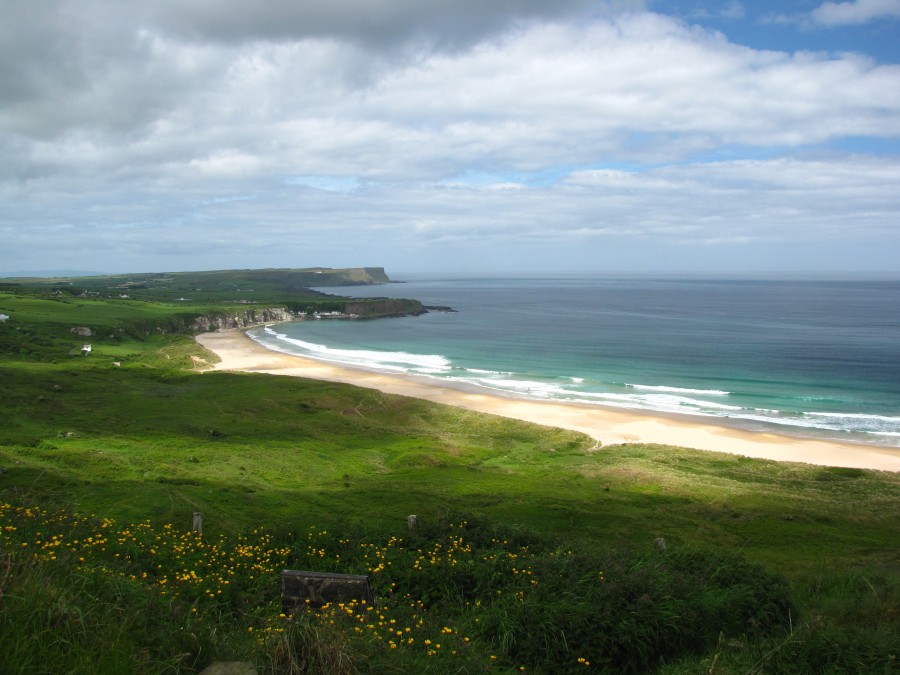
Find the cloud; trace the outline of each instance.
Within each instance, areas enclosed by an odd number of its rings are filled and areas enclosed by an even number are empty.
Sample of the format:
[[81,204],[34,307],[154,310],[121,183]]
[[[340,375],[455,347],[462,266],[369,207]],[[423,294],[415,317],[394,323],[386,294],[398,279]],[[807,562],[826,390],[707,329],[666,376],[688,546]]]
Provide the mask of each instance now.
[[859,25],[882,19],[900,17],[900,0],[855,0],[851,2],[825,2],[811,12],[810,16],[813,22],[822,26],[831,27],[850,25]]
[[728,2],[723,6],[719,13],[720,17],[730,20],[737,20],[744,19],[746,15],[746,11],[742,2],[735,1]]
[[852,227],[858,235],[884,234],[893,231],[900,199],[890,195],[900,184],[900,163],[859,159],[855,161],[776,159],[772,160],[745,160],[664,167],[640,173],[617,171],[587,171],[574,173],[567,183],[575,194],[590,195],[591,200],[606,201],[618,211],[614,220],[619,226],[629,222],[634,231],[647,235],[647,223],[654,223],[653,233],[684,242],[725,236],[767,241],[840,238]]
[[78,80],[45,79],[46,92],[13,103],[0,111],[0,128],[6,129],[12,160],[1,170],[20,176],[59,172],[178,183],[269,175],[306,175],[388,180],[450,178],[466,170],[535,171],[559,164],[576,165],[607,161],[670,162],[726,144],[766,147],[800,146],[842,137],[900,135],[900,67],[876,65],[861,57],[762,52],[730,43],[721,36],[655,14],[635,14],[583,24],[545,22],[498,35],[461,52],[431,52],[403,62],[382,62],[357,44],[324,39],[282,43],[258,42],[228,46],[188,42],[135,30],[128,59],[106,62],[95,56]]
[[547,250],[613,245],[622,241],[660,246],[719,246],[738,242],[784,244],[866,241],[879,241],[883,250],[895,250],[900,243],[896,215],[900,210],[900,162],[895,160],[827,158],[804,160],[786,158],[669,165],[643,171],[614,169],[580,170],[551,185],[493,183],[448,185],[432,182],[361,185],[350,194],[301,185],[254,184],[254,198],[205,200],[188,191],[154,204],[151,192],[110,194],[108,190],[41,200],[41,211],[29,215],[28,227],[17,227],[12,213],[0,211],[0,235],[13,251],[42,251],[43,260],[98,260],[114,255],[117,267],[181,255],[202,259],[221,252],[257,265],[315,264],[316,253],[342,247],[346,255],[394,251],[435,252],[448,245],[497,251],[515,245]]
[[690,12],[688,16],[692,19],[704,20],[707,19],[719,19],[729,21],[743,20],[746,16],[746,10],[743,3],[736,0],[732,0],[722,4],[716,4],[714,9],[699,7]]
[[[884,236],[895,242],[898,185],[896,161],[828,156],[827,144],[849,138],[900,138],[900,67],[878,64],[859,55],[765,51],[735,44],[719,33],[639,9],[644,3],[516,0],[486,4],[482,22],[470,2],[391,0],[377,14],[364,2],[270,2],[268,13],[244,2],[158,0],[131,6],[109,0],[48,0],[37,8],[14,0],[0,36],[0,267],[37,267],[53,256],[53,267],[78,267],[72,256],[138,269],[180,256],[226,267],[229,251],[260,264],[329,264],[313,254],[355,248],[372,252],[470,245],[578,246],[578,242],[622,240],[690,245],[826,236]],[[736,15],[742,4],[724,7]]]
[[539,0],[506,0],[485,3],[481,0],[385,0],[375,3],[364,0],[271,0],[252,2],[245,0],[157,0],[149,3],[146,13],[156,23],[169,32],[195,39],[235,42],[258,41],[290,41],[325,38],[354,41],[373,47],[393,49],[410,41],[424,41],[431,46],[464,47],[519,23],[562,19],[576,15],[594,16],[644,9],[644,0],[556,0],[550,3]]

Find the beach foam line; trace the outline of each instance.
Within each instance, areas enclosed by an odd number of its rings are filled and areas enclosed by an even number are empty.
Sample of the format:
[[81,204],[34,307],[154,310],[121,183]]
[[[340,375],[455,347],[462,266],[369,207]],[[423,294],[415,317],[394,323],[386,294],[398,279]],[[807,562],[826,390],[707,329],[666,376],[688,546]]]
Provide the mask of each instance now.
[[[302,350],[309,355],[326,360],[349,364],[355,364],[363,367],[396,369],[403,368],[417,368],[426,369],[431,373],[448,372],[451,367],[450,361],[441,355],[426,355],[398,352],[340,349],[289,337],[285,334],[274,330],[269,326],[265,326],[265,332],[276,340],[289,344]],[[258,341],[264,346],[268,345],[264,342]]]
[[555,384],[537,381],[508,379],[486,378],[474,378],[470,382],[498,390],[525,393],[543,398],[558,395],[564,395],[568,393],[563,387]]
[[481,369],[473,368],[464,368],[460,367],[459,369],[465,372],[472,373],[478,375],[486,375],[494,377],[507,376],[514,374],[508,371],[498,371]]
[[688,394],[712,396],[729,396],[732,392],[720,390],[697,389],[691,388],[683,388],[668,386],[641,385],[637,384],[625,383],[624,386],[641,391],[649,391],[680,394]]
[[860,413],[821,412],[805,412],[804,414],[809,416],[829,418],[854,419],[877,421],[887,422],[900,425],[900,416],[889,416]]
[[724,411],[735,412],[745,410],[741,406],[737,406],[711,402],[683,396],[678,396],[671,394],[625,394],[594,392],[578,392],[578,396],[605,401],[614,401],[620,404],[628,404],[643,410],[658,410],[662,412],[685,412],[685,408],[690,408],[692,412],[704,411],[708,414],[717,414],[712,411]]
[[900,417],[857,413],[809,412],[805,412],[803,416],[805,420],[809,420],[813,426],[825,429],[860,431],[868,433],[891,433],[900,432]]

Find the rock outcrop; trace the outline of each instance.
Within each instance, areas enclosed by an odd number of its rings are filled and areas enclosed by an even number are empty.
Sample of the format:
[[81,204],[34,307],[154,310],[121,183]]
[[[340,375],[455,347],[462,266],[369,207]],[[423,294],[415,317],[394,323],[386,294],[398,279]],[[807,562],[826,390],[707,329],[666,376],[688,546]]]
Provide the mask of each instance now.
[[220,315],[205,315],[197,317],[189,327],[191,331],[204,332],[236,328],[244,328],[259,324],[290,321],[296,318],[293,314],[283,308],[267,308],[265,309],[250,309],[235,313],[224,313]]

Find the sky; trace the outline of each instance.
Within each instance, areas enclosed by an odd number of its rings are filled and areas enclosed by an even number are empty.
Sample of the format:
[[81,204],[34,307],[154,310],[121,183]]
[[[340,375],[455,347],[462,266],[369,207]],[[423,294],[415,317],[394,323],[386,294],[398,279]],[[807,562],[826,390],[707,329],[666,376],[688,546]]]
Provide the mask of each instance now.
[[141,0],[0,0],[0,275],[60,270],[111,273],[245,268],[382,266],[391,274],[649,273],[900,274],[900,0],[743,0]]

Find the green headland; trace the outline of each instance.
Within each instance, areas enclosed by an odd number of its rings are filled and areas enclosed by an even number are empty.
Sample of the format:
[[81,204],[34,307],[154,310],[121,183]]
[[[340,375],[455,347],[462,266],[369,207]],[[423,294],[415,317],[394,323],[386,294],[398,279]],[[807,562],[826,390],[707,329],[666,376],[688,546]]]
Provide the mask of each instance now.
[[[308,289],[390,281],[379,267],[351,270],[253,270],[44,279],[5,279],[0,289],[0,673],[196,673],[219,661],[247,661],[260,673],[864,673],[898,673],[898,610],[900,606],[900,476],[892,473],[773,462],[674,447],[632,444],[599,448],[587,436],[347,385],[290,377],[203,371],[216,359],[191,338],[198,331],[323,311],[371,317],[422,312],[418,301],[351,300]],[[353,602],[285,617],[279,600],[282,569],[368,575],[376,601]],[[203,534],[190,531],[197,512],[203,517]]]

